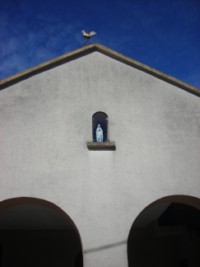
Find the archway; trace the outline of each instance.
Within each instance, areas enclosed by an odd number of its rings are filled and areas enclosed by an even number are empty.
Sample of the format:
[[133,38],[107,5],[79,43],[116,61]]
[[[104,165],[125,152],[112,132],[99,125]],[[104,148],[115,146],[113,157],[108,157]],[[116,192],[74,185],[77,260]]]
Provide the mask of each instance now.
[[67,214],[55,205],[47,201],[33,198],[16,198],[0,202],[0,267],[36,267],[62,267],[66,266],[73,267],[83,267],[83,261],[81,241],[79,233],[74,223]]
[[165,197],[154,202],[148,206],[138,215],[131,228],[128,239],[128,255],[129,267],[196,267],[200,266],[200,256],[199,252],[200,246],[200,199],[188,196],[168,196],[170,197]]

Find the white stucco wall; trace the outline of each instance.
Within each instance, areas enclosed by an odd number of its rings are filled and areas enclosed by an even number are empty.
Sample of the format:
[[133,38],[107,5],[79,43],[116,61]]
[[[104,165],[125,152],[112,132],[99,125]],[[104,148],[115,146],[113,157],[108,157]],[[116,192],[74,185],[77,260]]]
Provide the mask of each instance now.
[[[18,83],[0,92],[0,164],[1,174],[0,185],[1,191],[0,200],[24,196],[28,196],[47,200],[59,206],[70,216],[77,226],[82,239],[84,253],[84,266],[89,267],[108,266],[112,267],[127,266],[127,237],[132,224],[139,213],[149,204],[157,199],[168,195],[181,194],[200,197],[199,189],[200,157],[200,99],[196,96],[141,71],[110,58],[97,52],[88,55],[36,75]],[[98,111],[106,112],[109,118],[109,130],[110,140],[116,142],[116,151],[88,151],[86,141],[92,141],[92,115]]]

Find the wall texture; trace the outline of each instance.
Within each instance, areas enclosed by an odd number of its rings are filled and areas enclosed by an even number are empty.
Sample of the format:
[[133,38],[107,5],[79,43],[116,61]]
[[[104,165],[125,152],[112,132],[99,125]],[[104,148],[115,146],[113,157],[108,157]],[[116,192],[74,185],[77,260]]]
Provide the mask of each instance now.
[[[84,253],[84,266],[88,267],[97,266],[104,266],[115,267],[127,266],[127,240],[130,229],[138,214],[150,203],[162,197],[172,195],[189,195],[200,198],[199,187],[200,159],[200,106],[198,97],[157,78],[97,52],[90,54],[38,74],[0,91],[0,164],[1,174],[0,185],[1,191],[0,200],[23,196],[44,199],[57,205],[71,217],[79,230],[82,241]],[[86,141],[92,141],[92,115],[98,111],[104,111],[109,116],[109,138],[116,143],[116,151],[88,151]]]

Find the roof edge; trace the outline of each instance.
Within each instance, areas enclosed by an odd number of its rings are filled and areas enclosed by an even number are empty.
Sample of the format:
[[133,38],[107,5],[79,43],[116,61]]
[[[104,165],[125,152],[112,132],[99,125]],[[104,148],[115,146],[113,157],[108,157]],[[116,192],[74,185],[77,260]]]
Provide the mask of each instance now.
[[27,69],[16,74],[10,76],[2,80],[0,80],[0,90],[1,90],[20,81],[21,81],[41,72],[45,71],[54,67],[65,63],[69,61],[73,60],[91,52],[95,51],[95,46],[93,45],[89,45],[86,47],[84,47],[77,49],[65,54],[35,66]]
[[99,51],[113,58],[126,64],[136,68],[158,78],[176,86],[198,96],[200,96],[200,90],[197,88],[171,76],[164,73],[153,68],[138,61],[124,55],[111,49],[99,44],[97,44],[97,51]]
[[78,58],[87,54],[97,51],[102,53],[108,56],[121,62],[136,68],[142,71],[152,75],[158,78],[176,86],[184,90],[197,96],[200,96],[200,91],[199,89],[171,76],[166,74],[151,67],[124,55],[98,43],[94,43],[75,50],[53,59],[45,62],[34,67],[32,67],[2,80],[0,80],[0,90],[5,88],[18,82],[28,78],[43,71],[45,71],[54,67],[65,63]]

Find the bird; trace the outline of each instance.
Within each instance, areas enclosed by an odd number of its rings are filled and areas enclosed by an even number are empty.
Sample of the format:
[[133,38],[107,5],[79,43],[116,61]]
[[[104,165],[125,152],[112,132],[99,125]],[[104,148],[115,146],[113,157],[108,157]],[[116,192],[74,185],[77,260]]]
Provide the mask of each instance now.
[[93,37],[95,34],[96,36],[96,32],[94,31],[89,32],[91,33],[86,33],[83,29],[82,31],[82,35],[88,42],[89,40],[89,39]]

